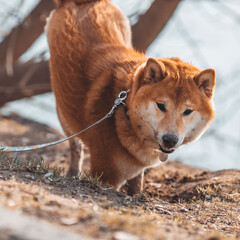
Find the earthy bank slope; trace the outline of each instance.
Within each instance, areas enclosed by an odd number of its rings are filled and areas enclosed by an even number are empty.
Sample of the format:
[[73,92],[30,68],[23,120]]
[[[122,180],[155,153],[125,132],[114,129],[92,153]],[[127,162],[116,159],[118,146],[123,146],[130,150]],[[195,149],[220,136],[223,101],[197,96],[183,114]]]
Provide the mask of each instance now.
[[[0,222],[0,239],[53,239],[74,239],[78,237],[82,239],[178,239],[237,239],[240,235],[240,171],[234,170],[212,172],[190,167],[178,162],[169,162],[162,166],[151,170],[146,175],[146,181],[144,193],[130,197],[121,192],[117,192],[109,186],[101,186],[96,179],[92,178],[87,174],[81,178],[67,179],[61,175],[61,167],[67,169],[68,161],[67,143],[35,153],[22,154],[14,158],[2,155],[0,161]],[[60,139],[59,133],[48,127],[22,118],[15,115],[6,118],[2,116],[0,120],[0,144],[33,144]],[[49,165],[50,169],[40,158],[40,153]]]

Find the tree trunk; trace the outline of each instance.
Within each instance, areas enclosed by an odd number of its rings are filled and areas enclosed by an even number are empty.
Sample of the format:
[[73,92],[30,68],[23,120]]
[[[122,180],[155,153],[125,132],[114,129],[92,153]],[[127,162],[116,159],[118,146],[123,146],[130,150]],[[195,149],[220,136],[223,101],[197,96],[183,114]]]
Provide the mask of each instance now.
[[14,74],[10,78],[8,75],[5,68],[3,67],[0,68],[0,106],[2,106],[7,102],[19,99],[26,97],[30,97],[38,94],[45,93],[51,91],[50,78],[49,79],[50,74],[47,60],[46,62],[33,63],[17,64],[13,65]]
[[138,50],[144,52],[146,51],[148,47],[154,40],[162,30],[172,15],[178,5],[179,1],[181,0],[155,0],[151,6],[148,10],[144,15],[140,16],[139,20],[133,27],[132,25],[133,42],[133,46]]
[[35,8],[25,19],[21,24],[14,28],[11,32],[0,44],[0,65],[11,64],[15,62],[21,55],[29,49],[29,48],[35,41],[43,32],[46,19],[52,9],[54,8],[55,4],[50,0],[41,0],[39,4]]

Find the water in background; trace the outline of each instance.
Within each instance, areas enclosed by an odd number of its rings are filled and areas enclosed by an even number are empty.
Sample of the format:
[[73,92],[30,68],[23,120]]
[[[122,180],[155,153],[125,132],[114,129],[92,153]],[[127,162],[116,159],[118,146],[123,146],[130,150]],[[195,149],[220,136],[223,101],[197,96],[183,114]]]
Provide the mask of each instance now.
[[[239,105],[240,101],[239,93],[240,85],[240,55],[235,53],[240,53],[240,26],[238,21],[240,14],[240,2],[234,0],[223,3],[219,1],[186,1],[181,1],[177,10],[161,34],[149,48],[147,52],[148,56],[159,57],[171,57],[176,56],[203,69],[211,67],[216,69],[217,75],[217,86],[215,96],[215,102],[217,115],[216,119],[207,133],[199,140],[183,147],[170,156],[171,159],[179,159],[188,164],[213,170],[232,168],[240,168],[240,160],[239,156],[240,146],[240,109]],[[46,94],[29,99],[10,103],[4,108],[1,111],[6,114],[12,111],[29,118],[49,125],[60,130],[61,128],[56,113],[54,96],[51,94]],[[127,15],[131,15],[136,5],[140,12],[143,12],[147,5],[152,2],[149,0],[139,2],[132,0],[129,5],[124,5],[123,1],[114,0]],[[23,58],[27,60],[31,55],[47,47],[46,39],[44,34]],[[136,22],[136,16],[131,18],[132,23]]]

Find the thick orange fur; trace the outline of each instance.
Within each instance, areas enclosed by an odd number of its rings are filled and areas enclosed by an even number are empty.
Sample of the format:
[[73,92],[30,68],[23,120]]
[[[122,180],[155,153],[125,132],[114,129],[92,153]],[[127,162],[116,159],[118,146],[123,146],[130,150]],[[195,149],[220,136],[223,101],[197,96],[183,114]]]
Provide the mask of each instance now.
[[[201,71],[197,68],[178,59],[147,59],[145,55],[134,50],[131,45],[131,37],[130,26],[126,18],[119,9],[106,0],[89,3],[78,4],[83,1],[57,0],[58,8],[51,13],[46,29],[51,56],[50,63],[52,87],[56,98],[58,114],[66,134],[70,135],[80,131],[104,116],[110,109],[119,92],[130,89],[130,93],[126,100],[127,114],[124,106],[118,107],[113,117],[108,119],[79,136],[89,149],[91,156],[91,173],[100,176],[102,181],[110,183],[117,189],[128,180],[134,177],[146,168],[155,166],[159,164],[159,158],[164,158],[164,154],[159,150],[162,134],[166,132],[176,133],[179,137],[179,146],[197,138],[206,128],[214,117],[214,113],[212,105],[212,96],[215,83],[215,74],[213,69]],[[161,112],[155,104],[164,100],[169,107],[166,113]],[[181,114],[190,106],[197,113],[185,119]],[[175,115],[179,112],[179,116]]]

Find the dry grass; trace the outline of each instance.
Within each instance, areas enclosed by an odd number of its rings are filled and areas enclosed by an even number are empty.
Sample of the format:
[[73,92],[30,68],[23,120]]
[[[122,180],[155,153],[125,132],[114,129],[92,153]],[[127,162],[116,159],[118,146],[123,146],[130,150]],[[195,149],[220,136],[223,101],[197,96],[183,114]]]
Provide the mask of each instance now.
[[[65,178],[64,173],[64,167],[67,168],[66,148],[59,147],[51,149],[47,152],[47,163],[40,157],[35,158],[30,155],[23,158],[18,155],[10,157],[0,153],[0,206],[40,218],[74,232],[90,236],[94,239],[170,239],[183,240],[190,239],[199,240],[206,239],[211,240],[224,239],[240,239],[240,171],[234,170],[215,172],[210,172],[200,169],[192,168],[177,162],[169,162],[158,168],[150,170],[146,175],[145,191],[133,197],[130,197],[121,192],[117,192],[110,186],[102,186],[98,177],[92,177],[87,171],[82,175],[72,178]],[[42,127],[33,123],[31,133],[34,139],[37,133],[45,139],[46,129],[40,134]]]
[[2,154],[1,159],[0,182],[0,205],[13,209],[19,209],[28,214],[38,216],[56,224],[65,226],[75,232],[79,232],[97,239],[117,239],[123,235],[126,237],[134,236],[139,239],[236,239],[240,233],[239,224],[240,224],[238,200],[239,194],[239,182],[235,182],[229,185],[228,195],[226,189],[216,184],[211,184],[204,186],[197,186],[197,193],[191,201],[187,201],[179,199],[178,202],[172,203],[160,200],[159,197],[150,197],[149,193],[143,192],[133,197],[130,197],[116,191],[111,187],[101,186],[98,177],[93,178],[86,172],[84,176],[68,179],[61,175],[62,169],[51,169],[43,160],[23,163],[18,162],[17,157],[9,159]]

